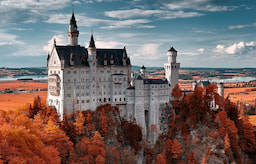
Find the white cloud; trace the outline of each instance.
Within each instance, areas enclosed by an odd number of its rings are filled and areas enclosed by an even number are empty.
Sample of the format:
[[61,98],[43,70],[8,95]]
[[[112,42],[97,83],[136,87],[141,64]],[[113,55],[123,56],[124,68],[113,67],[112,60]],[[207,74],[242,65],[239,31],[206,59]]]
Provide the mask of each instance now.
[[200,11],[206,11],[213,12],[226,11],[233,10],[237,7],[233,6],[222,6],[219,4],[213,3],[213,1],[211,0],[175,0],[171,1],[165,1],[164,4],[165,5],[170,9],[173,10],[190,9],[192,9]]
[[81,2],[79,1],[72,1],[72,4],[81,4]]
[[11,45],[17,45],[15,46],[19,45],[23,45],[25,44],[24,42],[17,39],[19,37],[17,36],[16,35],[2,32],[0,32],[0,46]]
[[248,43],[243,42],[235,43],[229,46],[221,45],[222,44],[217,45],[215,49],[213,51],[217,53],[218,54],[223,54],[234,55],[239,54],[244,51],[251,47],[251,46],[255,46],[253,41]]
[[134,55],[132,55],[133,61],[135,58],[139,59],[154,60],[158,59],[162,56],[159,55],[160,50],[159,52],[159,46],[162,44],[157,44],[151,43],[149,44],[145,44],[140,47]]
[[[95,40],[95,46],[98,48],[123,48],[123,47],[125,44],[121,42],[113,41],[107,41],[99,40]],[[90,44],[86,42],[85,45],[85,47],[88,47],[89,45]]]
[[246,43],[246,46],[255,46],[254,42],[252,41],[248,43]]
[[62,9],[70,5],[71,1],[72,0],[46,0],[42,1],[34,0],[3,0],[5,1],[0,1],[0,15],[4,15],[4,19],[0,19],[0,25],[4,25],[3,26],[12,24],[27,23],[33,23],[37,22],[38,19],[43,19],[49,15],[49,11],[54,11]]
[[144,16],[148,17],[156,14],[163,14],[164,12],[165,11],[157,10],[148,10],[136,9],[132,9],[130,10],[124,10],[108,11],[104,12],[106,16],[114,18],[124,19],[128,18],[139,17],[146,17]]
[[48,45],[44,46],[43,45],[43,50],[46,52],[51,52],[53,47],[54,42],[54,38],[56,40],[56,44],[59,45],[65,45],[66,43],[66,37],[64,35],[60,34],[61,35],[56,35],[51,38],[48,42]]
[[[137,28],[153,28],[156,26],[146,25],[152,21],[145,19],[137,19],[119,20],[113,20],[101,19],[91,18],[84,15],[76,14],[75,16],[78,23],[78,27],[81,26],[92,27],[100,24],[102,29],[107,29],[126,28],[132,28],[130,27]],[[71,14],[54,14],[45,22],[49,23],[68,24],[68,23],[70,15]]]
[[251,24],[239,25],[234,25],[227,27],[232,30],[235,29],[240,29],[250,27],[256,27],[256,23]]
[[195,17],[204,15],[197,12],[190,12],[178,11],[164,10],[166,9],[160,10],[153,10],[135,9],[131,9],[129,10],[125,10],[107,11],[106,10],[105,15],[112,18],[125,19],[130,18],[145,17],[149,17],[154,16],[161,19],[169,19],[184,18]]
[[205,52],[205,49],[203,48],[199,48],[199,50],[198,48],[196,52],[183,52],[182,55],[194,56],[201,55]]

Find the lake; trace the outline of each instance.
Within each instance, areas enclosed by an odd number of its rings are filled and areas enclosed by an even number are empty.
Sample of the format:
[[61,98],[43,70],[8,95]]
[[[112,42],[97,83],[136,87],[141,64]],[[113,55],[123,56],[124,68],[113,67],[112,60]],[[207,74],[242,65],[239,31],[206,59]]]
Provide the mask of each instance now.
[[9,77],[11,76],[2,77],[1,76],[0,81],[13,81],[19,79],[32,78],[34,80],[47,80],[48,76],[46,75],[33,75],[29,76],[17,76]]

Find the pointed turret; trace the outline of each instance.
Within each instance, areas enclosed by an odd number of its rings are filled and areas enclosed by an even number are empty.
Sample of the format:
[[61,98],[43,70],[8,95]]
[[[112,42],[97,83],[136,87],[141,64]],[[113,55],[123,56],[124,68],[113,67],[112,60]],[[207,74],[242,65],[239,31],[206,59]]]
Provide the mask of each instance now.
[[90,49],[91,48],[96,48],[94,40],[93,34],[92,32],[89,44]]
[[144,65],[143,65],[140,70],[140,74],[143,79],[147,78],[146,77],[146,69]]
[[75,20],[74,10],[72,10],[72,16],[71,16],[69,25],[69,29],[67,33],[68,33],[69,41],[69,45],[75,46],[78,45],[78,41],[79,31],[77,29],[76,18]]

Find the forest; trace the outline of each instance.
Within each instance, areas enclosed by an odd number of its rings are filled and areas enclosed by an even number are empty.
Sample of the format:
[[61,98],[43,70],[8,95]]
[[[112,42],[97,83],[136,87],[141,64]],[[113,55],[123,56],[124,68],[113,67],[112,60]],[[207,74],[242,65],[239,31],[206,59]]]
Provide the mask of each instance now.
[[[188,164],[235,163],[240,164],[244,163],[251,164],[256,160],[256,137],[255,128],[250,123],[247,116],[243,112],[239,111],[236,105],[227,99],[223,99],[217,94],[215,85],[210,85],[205,88],[196,88],[193,93],[183,95],[178,85],[176,85],[172,93],[173,100],[171,108],[165,109],[169,115],[165,125],[166,128],[164,133],[160,135],[156,143],[150,143],[144,135],[143,137],[141,128],[133,118],[126,120],[120,116],[118,108],[107,104],[100,106],[94,111],[77,111],[65,114],[63,120],[59,120],[59,116],[54,108],[46,107],[39,96],[35,97],[34,102],[18,109],[14,111],[0,111],[0,163],[8,163],[12,164],[19,163],[41,163],[54,164],[59,163],[66,164],[70,163],[75,164],[85,163],[100,164],[106,163],[113,164],[153,163],[162,164]],[[216,112],[212,111],[210,107],[213,99],[220,109]],[[159,131],[155,128],[151,128],[152,131]]]

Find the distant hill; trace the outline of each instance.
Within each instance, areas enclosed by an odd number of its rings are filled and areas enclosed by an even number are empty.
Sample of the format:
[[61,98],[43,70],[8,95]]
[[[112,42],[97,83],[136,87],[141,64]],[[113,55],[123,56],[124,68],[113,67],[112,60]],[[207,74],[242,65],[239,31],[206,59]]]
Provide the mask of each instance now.
[[1,67],[0,70],[0,77],[13,76],[21,76],[38,75],[47,75],[47,68],[45,67],[34,67],[28,68],[30,67],[26,68],[11,68]]
[[[202,78],[211,78],[224,79],[231,78],[235,76],[246,77],[256,77],[256,68],[203,68],[197,67],[199,68],[191,67],[182,67],[180,70],[179,79],[186,80],[193,80],[195,76]],[[47,68],[45,67],[34,67],[28,68],[30,67],[24,68],[11,68],[1,67],[0,70],[0,77],[13,76],[20,76],[41,75],[47,75]],[[148,74],[153,76],[156,75],[164,75],[164,68],[162,67],[146,67],[146,70]],[[140,72],[140,70],[141,66],[132,66],[132,71],[135,72]]]

